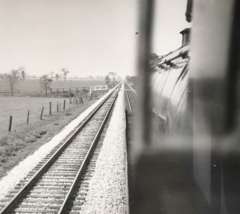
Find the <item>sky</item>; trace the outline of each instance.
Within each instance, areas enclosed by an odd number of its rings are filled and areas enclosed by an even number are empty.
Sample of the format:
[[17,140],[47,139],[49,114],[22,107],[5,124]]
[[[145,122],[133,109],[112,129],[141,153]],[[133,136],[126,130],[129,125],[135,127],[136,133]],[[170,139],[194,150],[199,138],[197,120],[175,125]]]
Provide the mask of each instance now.
[[[119,76],[134,75],[136,68],[136,55],[138,38],[139,34],[134,34],[139,31],[138,26],[138,0],[0,0],[0,73],[7,73],[11,70],[23,66],[28,74],[38,76],[52,72],[56,73],[60,73],[61,68],[66,68],[70,71],[69,76],[96,76],[105,75],[109,72],[116,72]],[[165,54],[181,46],[181,35],[178,33],[189,25],[185,20],[186,0],[156,0],[154,29],[153,42],[153,51],[159,55]]]

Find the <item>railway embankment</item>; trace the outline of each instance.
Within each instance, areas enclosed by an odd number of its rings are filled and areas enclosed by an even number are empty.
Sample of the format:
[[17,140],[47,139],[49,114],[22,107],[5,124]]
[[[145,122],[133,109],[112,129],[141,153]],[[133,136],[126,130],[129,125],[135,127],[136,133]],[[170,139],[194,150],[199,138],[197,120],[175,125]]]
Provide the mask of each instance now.
[[127,213],[127,200],[126,169],[126,153],[125,128],[126,124],[125,117],[124,96],[123,85],[118,96],[111,120],[108,127],[99,156],[97,160],[95,171],[94,175],[89,182],[89,189],[85,204],[83,205],[82,213],[86,214],[95,213],[107,214],[111,213],[118,214],[122,214]]
[[62,142],[71,134],[73,130],[77,128],[77,127],[87,116],[108,94],[106,94],[87,109],[82,113],[79,116],[66,126],[56,135],[48,142],[42,146],[35,152],[31,155],[26,158],[22,161],[10,171],[8,172],[6,176],[1,178],[0,183],[0,199],[4,198],[4,197],[9,191],[13,189],[16,184],[22,179],[27,176],[28,173],[57,145]]
[[[40,111],[38,115],[34,115],[34,103],[36,99],[32,100],[32,98],[25,98],[18,102],[6,102],[9,104],[2,105],[2,99],[0,99],[0,103],[2,112],[0,114],[0,125],[1,123],[0,132],[1,133],[0,140],[0,178],[4,176],[15,166],[38,149],[52,138],[57,134],[68,124],[77,117],[85,110],[97,100],[95,99],[91,100],[84,98],[84,103],[83,103],[69,107],[69,105],[66,106],[66,110],[62,110],[56,113],[56,108],[52,109],[52,115],[49,115],[49,109],[45,108],[45,112],[41,121],[40,118]],[[13,116],[12,132],[7,131],[8,127],[6,123],[9,119],[9,115]],[[30,120],[28,125],[26,122],[27,117],[26,112],[26,107],[28,105],[33,107],[30,112]],[[12,106],[12,109],[6,110],[6,105]],[[36,104],[43,104],[39,100]],[[54,100],[49,98],[51,102]],[[5,118],[7,114],[8,118]],[[21,99],[19,97],[18,101]]]

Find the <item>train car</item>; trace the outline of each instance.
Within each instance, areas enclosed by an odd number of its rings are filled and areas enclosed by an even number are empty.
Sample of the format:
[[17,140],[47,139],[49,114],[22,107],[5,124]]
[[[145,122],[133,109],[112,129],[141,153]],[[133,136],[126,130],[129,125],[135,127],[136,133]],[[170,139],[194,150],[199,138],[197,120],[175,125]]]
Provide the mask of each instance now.
[[164,56],[159,64],[152,66],[156,67],[150,78],[151,89],[152,95],[152,105],[151,107],[157,121],[157,125],[159,129],[163,129],[171,133],[174,133],[177,127],[175,126],[178,114],[177,112],[182,108],[186,98],[186,94],[188,90],[188,75],[190,59],[189,50],[189,44],[183,44],[183,46],[165,57]]
[[[139,102],[135,126],[136,145],[135,152],[134,171],[136,175],[134,188],[130,200],[130,213],[171,213],[232,214],[239,213],[240,207],[240,151],[239,147],[240,131],[240,77],[239,67],[240,45],[239,40],[240,12],[240,2],[236,0],[227,1],[223,0],[216,1],[200,0],[188,0],[186,19],[191,20],[190,8],[193,6],[194,21],[191,31],[191,41],[189,41],[190,29],[183,30],[183,43],[181,47],[165,56],[155,65],[150,64],[154,69],[148,69],[147,60],[150,48],[149,29],[151,3],[145,4],[146,11],[143,12],[143,29],[149,31],[141,38],[139,47],[146,52],[139,54],[138,81]],[[149,108],[154,114],[151,118]],[[150,125],[153,119],[155,125]]]

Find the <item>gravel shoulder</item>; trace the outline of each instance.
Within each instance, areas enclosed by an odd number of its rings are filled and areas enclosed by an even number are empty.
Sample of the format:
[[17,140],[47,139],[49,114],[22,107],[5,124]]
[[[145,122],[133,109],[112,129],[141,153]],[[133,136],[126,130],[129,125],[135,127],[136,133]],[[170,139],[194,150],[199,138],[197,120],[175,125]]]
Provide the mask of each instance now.
[[100,214],[98,213],[105,214],[113,213],[116,214],[123,214],[128,213],[128,206],[127,201],[128,201],[126,177],[126,152],[125,129],[126,125],[125,123],[124,100],[124,96],[123,85],[119,93],[109,126],[102,145],[101,151],[97,160],[95,172],[89,184],[89,189],[87,197],[81,213],[86,214]]
[[[34,121],[32,117],[29,124],[19,121],[16,130],[12,130],[12,132],[5,132],[0,129],[1,136],[0,137],[0,178],[6,175],[8,171],[9,171],[21,161],[30,155],[47,142],[54,136],[60,132],[64,127],[77,117],[85,110],[97,100],[92,100],[84,99],[84,103],[70,108],[68,105],[66,110],[58,112],[53,112],[52,115],[44,115],[41,121],[39,117]],[[18,115],[26,116],[23,111],[19,109]],[[0,124],[5,127],[4,123],[0,120]],[[13,123],[17,123],[16,118],[15,118]],[[26,100],[27,103],[27,99],[22,99]],[[31,99],[31,103],[33,102]]]
[[11,190],[12,190],[15,185],[22,179],[41,161],[53,148],[67,137],[84,119],[89,113],[93,111],[93,109],[109,94],[107,93],[101,98],[83,112],[75,119],[67,125],[56,135],[48,142],[43,145],[36,151],[31,155],[26,158],[22,161],[10,171],[8,172],[6,176],[2,177],[0,180],[0,200]]

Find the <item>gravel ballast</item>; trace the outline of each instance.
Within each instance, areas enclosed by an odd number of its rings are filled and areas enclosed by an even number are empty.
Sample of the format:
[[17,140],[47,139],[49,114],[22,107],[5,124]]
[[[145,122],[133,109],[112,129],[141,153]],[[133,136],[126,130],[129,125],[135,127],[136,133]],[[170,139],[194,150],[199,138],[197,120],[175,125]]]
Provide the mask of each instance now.
[[101,151],[97,160],[95,172],[89,184],[89,189],[85,204],[83,206],[81,213],[86,214],[100,214],[108,214],[112,213],[117,214],[123,214],[128,213],[127,197],[126,176],[126,164],[125,160],[126,154],[125,127],[124,96],[123,85],[119,93],[109,126],[102,145]]
[[35,152],[22,161],[10,171],[8,172],[6,176],[2,177],[0,181],[0,200],[4,198],[7,193],[12,190],[17,183],[26,176],[50,151],[72,132],[79,124],[81,122],[86,118],[89,113],[93,111],[93,110],[105,97],[109,95],[110,92],[106,94],[101,98],[98,100],[91,106],[82,113],[81,112],[80,116],[75,119],[61,130],[59,134],[55,135],[50,141],[42,146]]

